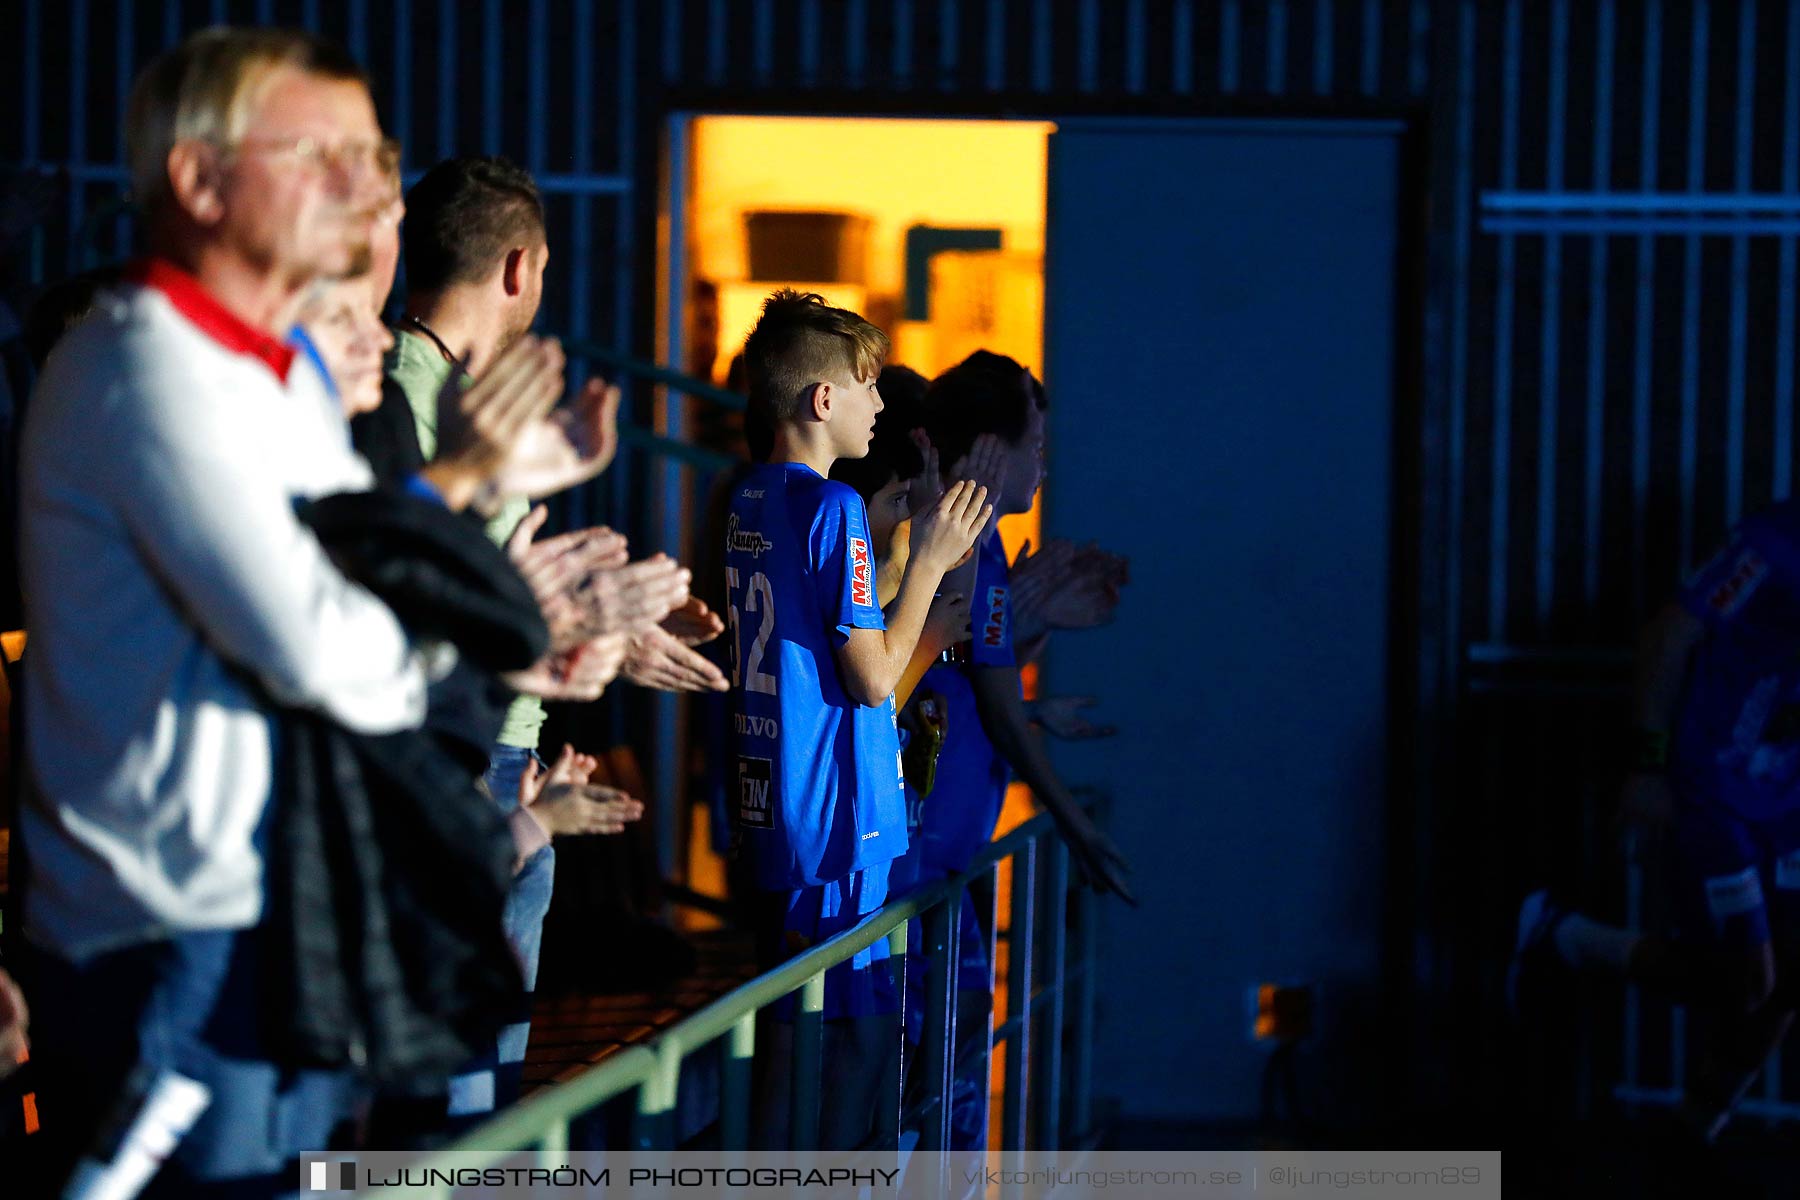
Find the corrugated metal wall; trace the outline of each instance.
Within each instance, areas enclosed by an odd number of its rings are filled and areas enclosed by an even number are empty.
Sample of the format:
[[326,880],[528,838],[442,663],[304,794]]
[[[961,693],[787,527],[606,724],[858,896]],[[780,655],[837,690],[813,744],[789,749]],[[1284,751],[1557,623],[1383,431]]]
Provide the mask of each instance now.
[[1431,5],[1422,0],[895,0],[672,0],[659,4],[662,78],[684,88],[938,92],[971,99],[993,93],[1054,96],[1281,97],[1385,97],[1422,95],[1427,83]]
[[[1441,115],[1454,124],[1452,156],[1434,166],[1434,180],[1453,183],[1446,389],[1446,641],[1461,688],[1457,753],[1438,793],[1438,869],[1463,868],[1469,877],[1433,892],[1446,940],[1475,937],[1482,951],[1505,944],[1517,897],[1530,883],[1557,881],[1588,905],[1619,916],[1625,893],[1613,825],[1630,650],[1639,624],[1747,511],[1793,491],[1796,237],[1800,220],[1800,7],[1779,0],[1509,3],[1458,6],[1451,20],[1456,103]],[[1474,1015],[1482,1032],[1465,1038],[1458,1073],[1586,1106],[1623,1073],[1668,1083],[1667,1011],[1646,1007],[1638,1050],[1622,1050],[1620,996],[1601,988],[1555,1041],[1513,1045],[1494,1005],[1502,962],[1467,950],[1443,980],[1448,1011]]]
[[123,183],[121,114],[130,79],[151,56],[193,29],[220,22],[280,23],[310,27],[347,45],[370,69],[384,123],[402,141],[409,174],[455,152],[503,152],[535,172],[546,194],[560,263],[547,280],[545,326],[625,344],[632,337],[630,206],[633,188],[635,4],[442,0],[234,1],[29,0],[9,7],[10,36],[0,40],[0,90],[5,110],[22,118],[0,123],[0,160],[45,164],[67,172],[72,182],[65,204],[49,225],[42,269],[51,275],[126,249],[124,227],[81,238],[83,216],[118,195]]
[[1555,875],[1616,906],[1623,884],[1609,871],[1610,739],[1621,726],[1625,652],[1637,622],[1741,512],[1792,490],[1796,239],[1800,234],[1800,15],[1784,0],[613,0],[123,3],[25,0],[0,48],[0,93],[19,120],[0,122],[0,159],[65,165],[77,184],[41,244],[47,273],[74,265],[80,223],[117,188],[121,83],[150,53],[187,29],[219,19],[306,23],[345,40],[372,67],[382,110],[415,169],[452,150],[499,149],[533,168],[551,195],[555,263],[543,324],[646,352],[654,347],[655,247],[662,121],[671,109],[965,113],[1399,114],[1415,121],[1421,146],[1417,279],[1421,309],[1403,459],[1407,647],[1398,687],[1418,714],[1415,782],[1396,799],[1396,840],[1415,862],[1393,881],[1399,969],[1418,981],[1420,1002],[1403,1014],[1418,1039],[1419,1094],[1477,1103],[1572,1068],[1583,1104],[1615,1073],[1612,1035],[1570,1030],[1566,1048],[1521,1071],[1495,1005],[1512,903],[1528,881]]

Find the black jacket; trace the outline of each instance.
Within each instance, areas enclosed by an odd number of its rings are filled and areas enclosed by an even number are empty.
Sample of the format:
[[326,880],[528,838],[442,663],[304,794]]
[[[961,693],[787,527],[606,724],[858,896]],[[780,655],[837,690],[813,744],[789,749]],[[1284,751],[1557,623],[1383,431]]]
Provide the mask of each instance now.
[[500,922],[513,862],[513,843],[501,810],[475,787],[509,695],[493,675],[532,664],[547,648],[548,634],[527,586],[502,552],[470,522],[405,493],[380,491],[328,497],[302,506],[301,515],[342,568],[388,604],[416,642],[443,641],[458,648],[459,668],[432,688],[432,718],[423,729],[378,736],[354,734],[311,711],[279,710],[281,767],[267,859],[268,997],[278,1060],[297,1066],[357,1067],[369,1081],[393,1091],[427,1095],[486,1046],[519,1005],[523,984]]

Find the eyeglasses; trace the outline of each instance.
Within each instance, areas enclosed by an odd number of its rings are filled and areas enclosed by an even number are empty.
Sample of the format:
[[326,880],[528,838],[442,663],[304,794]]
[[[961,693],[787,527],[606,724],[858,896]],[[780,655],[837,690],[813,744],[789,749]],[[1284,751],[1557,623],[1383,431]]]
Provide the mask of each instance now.
[[224,147],[230,154],[252,150],[292,157],[314,170],[350,173],[372,170],[385,175],[397,170],[400,159],[400,145],[396,139],[354,140],[331,144],[309,135],[287,138],[245,138]]

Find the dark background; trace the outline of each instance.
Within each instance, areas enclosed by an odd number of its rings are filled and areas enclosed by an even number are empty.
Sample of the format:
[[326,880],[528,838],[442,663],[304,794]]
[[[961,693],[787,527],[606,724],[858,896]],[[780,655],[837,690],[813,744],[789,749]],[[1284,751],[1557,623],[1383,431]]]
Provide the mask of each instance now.
[[[130,229],[105,207],[119,196],[122,91],[139,65],[181,33],[217,20],[309,24],[346,43],[370,67],[385,123],[405,142],[409,172],[454,151],[504,151],[544,180],[560,262],[549,277],[541,327],[654,357],[663,118],[672,111],[1067,116],[1085,114],[1380,116],[1405,120],[1413,146],[1395,492],[1400,530],[1387,945],[1392,1075],[1371,1084],[1371,1112],[1388,1121],[1603,1114],[1620,1071],[1619,995],[1587,990],[1548,1037],[1515,1038],[1498,999],[1517,898],[1530,883],[1553,878],[1602,910],[1620,911],[1624,894],[1608,834],[1629,647],[1638,623],[1743,512],[1792,490],[1796,229],[1716,215],[1690,234],[1613,219],[1502,232],[1484,226],[1483,197],[1518,192],[1795,193],[1800,182],[1800,17],[1777,0],[1602,2],[1067,0],[614,0],[607,2],[130,3],[23,0],[0,17],[0,164],[37,163],[67,171],[72,187],[10,264],[15,303],[37,282],[128,250]],[[642,461],[631,457],[570,513],[637,525]],[[1646,1043],[1657,1043],[1658,1013],[1646,1008]]]

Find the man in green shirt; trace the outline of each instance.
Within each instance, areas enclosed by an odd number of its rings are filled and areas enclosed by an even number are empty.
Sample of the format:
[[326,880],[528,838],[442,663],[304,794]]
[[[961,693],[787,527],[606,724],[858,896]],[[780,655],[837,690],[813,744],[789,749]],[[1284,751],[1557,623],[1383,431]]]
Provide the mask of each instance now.
[[[531,326],[539,303],[547,251],[541,200],[529,175],[501,159],[464,158],[440,164],[411,189],[402,234],[409,289],[407,311],[387,360],[387,376],[405,396],[424,461],[436,455],[439,396],[454,373],[476,378]],[[477,1061],[450,1082],[449,1115],[459,1122],[493,1111],[515,1097],[529,1031],[529,994],[522,1009],[500,1035],[494,1061]],[[543,917],[548,908],[554,875],[554,852],[547,837],[516,874],[505,916],[508,935],[521,959],[528,994],[534,983]],[[508,810],[516,807],[519,781],[535,751],[545,712],[539,696],[521,692],[508,708],[485,779],[495,801]],[[488,535],[505,545],[531,505],[523,480],[504,494],[484,496]],[[572,447],[561,459],[563,478],[536,480],[568,486],[590,476],[606,464],[586,462]],[[610,402],[598,381],[583,394],[589,408]],[[610,447],[592,449],[610,458]]]
[[[387,365],[388,378],[405,397],[423,460],[434,457],[439,396],[455,373],[477,378],[529,329],[537,314],[548,252],[541,198],[530,175],[502,158],[464,157],[437,164],[409,191],[402,233],[408,288],[404,312]],[[506,547],[534,585],[543,573],[533,565],[557,555],[556,541],[585,538],[577,601],[555,598],[583,637],[622,638],[618,661],[629,680],[669,690],[725,690],[727,683],[719,669],[690,648],[723,629],[715,615],[687,596],[688,573],[663,555],[626,566],[623,537],[600,529],[533,544],[541,510],[521,527],[533,500],[589,480],[609,463],[616,445],[617,390],[591,379],[574,403],[535,427],[499,473],[500,487],[484,499],[489,537]],[[591,699],[593,695],[564,689],[565,673],[552,661],[511,682],[519,689],[497,739],[485,780],[497,803],[509,810],[518,803],[520,781],[534,761],[544,714],[541,698]],[[515,1099],[529,1031],[529,995],[516,1023],[501,1032],[495,1063],[479,1062],[451,1082],[451,1118],[475,1118]],[[535,981],[543,915],[548,911],[554,874],[554,850],[548,843],[528,858],[516,878],[506,913],[507,931],[522,960],[528,991]],[[591,828],[581,812],[541,814],[548,835]],[[547,606],[554,639],[560,623]]]

